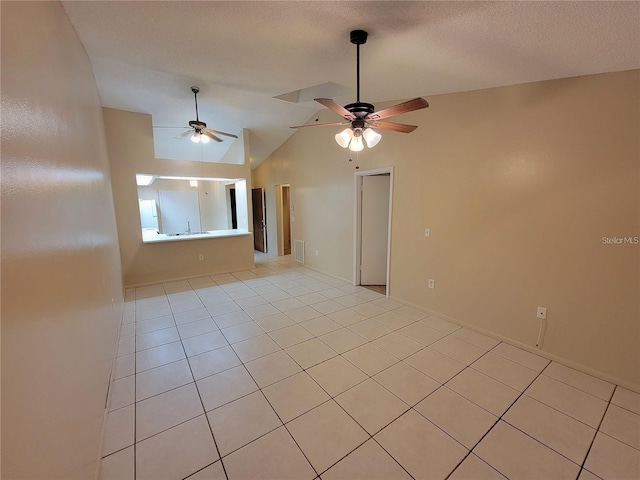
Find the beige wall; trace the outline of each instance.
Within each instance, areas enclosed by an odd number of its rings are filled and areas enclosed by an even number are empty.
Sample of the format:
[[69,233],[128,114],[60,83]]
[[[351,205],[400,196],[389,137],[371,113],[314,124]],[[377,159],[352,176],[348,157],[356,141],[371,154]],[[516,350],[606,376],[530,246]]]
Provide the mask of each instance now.
[[[250,188],[251,177],[246,146],[248,132],[244,132],[230,147],[223,161],[239,163],[241,157],[243,164],[219,163],[158,159],[154,157],[152,121],[150,115],[103,108],[111,172],[124,284],[130,286],[225,272],[249,269],[254,267],[252,235],[223,238],[215,238],[143,244],[138,206],[138,196],[135,174],[142,173],[169,176],[183,176],[229,178],[246,178]],[[238,227],[251,229],[251,209],[247,212],[238,212]],[[204,254],[204,260],[199,260],[199,254]]]
[[[535,315],[537,305],[549,308],[542,352],[637,389],[640,388],[640,245],[602,245],[602,237],[640,236],[640,71],[630,71],[429,97],[430,108],[392,120],[421,126],[409,136],[385,131],[378,147],[360,152],[360,170],[394,166],[394,178],[390,295],[534,349],[539,325]],[[266,188],[270,223],[275,219],[274,184],[290,183],[294,208],[293,237],[306,241],[308,265],[344,279],[352,280],[354,215],[354,165],[333,139],[336,129],[301,129],[253,173],[254,185]],[[320,111],[320,121],[336,120],[335,113]],[[276,228],[269,228],[270,245],[275,246]],[[435,279],[436,289],[426,289],[428,278]],[[431,238],[424,238],[424,227],[431,227]]]
[[90,63],[60,3],[2,2],[2,202],[1,206],[2,298],[2,479],[93,479],[99,454],[106,397],[122,310],[122,282],[102,113]]

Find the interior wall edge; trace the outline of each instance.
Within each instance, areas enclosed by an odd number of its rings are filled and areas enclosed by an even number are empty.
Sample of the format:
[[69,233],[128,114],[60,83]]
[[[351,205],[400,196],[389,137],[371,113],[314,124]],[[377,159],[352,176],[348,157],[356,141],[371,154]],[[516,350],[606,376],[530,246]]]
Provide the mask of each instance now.
[[640,393],[640,385],[589,367],[562,357],[517,341],[513,339],[479,327],[474,324],[462,321],[452,317],[390,295],[389,299],[397,301],[418,310],[451,322],[457,325],[482,334],[516,347],[520,348],[531,353],[562,364],[566,366],[608,382],[618,385],[636,392]]
[[[308,269],[329,277],[346,282],[350,285],[356,285],[353,283],[353,279],[349,279],[341,277],[337,275],[323,271],[315,267],[307,265],[308,264],[301,264],[299,265],[304,265],[304,267]],[[294,263],[298,264],[298,261]],[[293,256],[293,251],[292,254]]]
[[137,288],[149,286],[159,285],[165,283],[175,282],[188,280],[205,277],[206,276],[217,275],[251,270],[255,268],[255,262],[253,265],[246,268],[240,268],[236,270],[229,271],[226,269],[221,270],[203,274],[168,278],[162,280],[145,282],[128,284],[124,285],[126,289]]
[[[415,309],[451,322],[460,326],[488,336],[495,339],[537,355],[562,364],[566,366],[636,392],[640,393],[640,385],[629,381],[586,366],[562,357],[517,341],[513,339],[479,327],[475,325],[427,308],[421,305],[416,304],[395,296],[389,295],[389,300],[394,300]],[[321,270],[317,268],[306,265],[304,266],[309,269],[330,277],[345,281],[353,285],[352,281]]]
[[[98,480],[100,479],[100,475],[102,463],[102,452],[104,451],[104,447],[106,436],[106,425],[113,393],[113,387],[115,367],[118,356],[118,350],[122,332],[120,328],[118,331],[113,353],[113,358],[109,380],[109,385],[103,415],[102,425],[99,448],[99,453],[97,459],[94,478]],[[121,325],[124,317],[124,310],[126,287],[123,287],[122,292],[123,297],[116,312],[116,317],[120,320],[118,324]]]

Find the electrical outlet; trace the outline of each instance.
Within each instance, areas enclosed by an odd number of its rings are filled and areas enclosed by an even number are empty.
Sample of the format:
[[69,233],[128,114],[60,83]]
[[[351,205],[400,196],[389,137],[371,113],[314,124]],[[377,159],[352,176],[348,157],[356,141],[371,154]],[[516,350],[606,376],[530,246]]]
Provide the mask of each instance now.
[[204,260],[204,254],[200,253],[199,255],[199,259],[200,261]]
[[536,315],[538,319],[542,320],[546,319],[547,313],[547,308],[545,307],[539,307],[541,306],[537,307],[537,315]]
[[430,237],[430,228],[425,228],[425,232],[424,233],[425,237]]
[[319,251],[317,250],[315,250],[315,256],[318,256],[319,255]]
[[433,289],[435,288],[435,280],[433,279],[429,279],[428,282],[428,288]]

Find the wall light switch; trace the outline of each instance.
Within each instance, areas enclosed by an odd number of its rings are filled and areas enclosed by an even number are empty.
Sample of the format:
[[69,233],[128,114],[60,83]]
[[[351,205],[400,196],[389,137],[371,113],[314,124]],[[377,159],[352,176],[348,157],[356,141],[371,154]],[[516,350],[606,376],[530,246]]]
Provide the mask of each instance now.
[[201,252],[199,255],[199,259],[200,261],[204,260],[204,256]]
[[430,228],[425,228],[425,232],[424,233],[425,237],[430,237]]

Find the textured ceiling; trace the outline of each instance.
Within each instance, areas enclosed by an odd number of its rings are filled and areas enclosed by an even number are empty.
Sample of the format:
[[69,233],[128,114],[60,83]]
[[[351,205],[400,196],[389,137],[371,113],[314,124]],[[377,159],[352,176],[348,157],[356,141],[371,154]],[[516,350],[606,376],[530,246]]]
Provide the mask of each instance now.
[[[272,98],[327,83],[343,95],[334,98],[343,105],[355,101],[355,48],[349,41],[349,31],[359,28],[370,32],[368,43],[361,48],[361,100],[372,103],[581,75],[640,68],[640,2],[518,2],[284,1],[236,2],[138,1],[71,1],[62,2],[92,61],[100,95],[104,106],[152,114],[154,126],[180,126],[195,118],[190,85],[201,86],[199,98],[200,118],[211,128],[236,133],[249,128],[251,161],[254,168],[294,132],[288,126],[304,123],[321,107],[313,102],[294,103]],[[181,130],[156,129],[156,157],[219,161],[231,141],[199,147],[186,140],[173,139]]]

